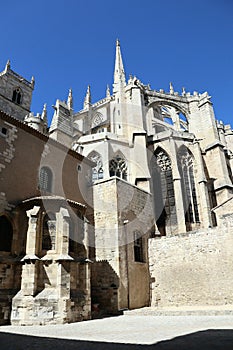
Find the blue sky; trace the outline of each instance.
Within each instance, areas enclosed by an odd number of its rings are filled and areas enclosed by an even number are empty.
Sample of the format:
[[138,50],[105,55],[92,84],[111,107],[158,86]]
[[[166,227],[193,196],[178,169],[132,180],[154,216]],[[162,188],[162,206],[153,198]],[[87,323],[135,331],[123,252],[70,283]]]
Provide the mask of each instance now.
[[50,119],[53,112],[52,106],[57,99],[66,100],[69,87],[73,89],[75,111],[81,109],[87,85],[91,85],[93,103],[104,97],[107,83],[112,86],[116,37],[120,39],[126,74],[134,74],[145,84],[150,83],[152,88],[158,90],[162,88],[168,91],[171,80],[176,91],[181,91],[182,86],[186,87],[186,91],[210,92],[217,119],[233,124],[233,0],[143,0],[100,0],[96,1],[70,0],[42,0],[38,1],[26,0],[12,1],[0,3],[1,20],[0,69],[3,70],[7,59],[11,59],[11,68],[28,79],[34,74],[36,82],[31,111],[40,112],[46,102]]

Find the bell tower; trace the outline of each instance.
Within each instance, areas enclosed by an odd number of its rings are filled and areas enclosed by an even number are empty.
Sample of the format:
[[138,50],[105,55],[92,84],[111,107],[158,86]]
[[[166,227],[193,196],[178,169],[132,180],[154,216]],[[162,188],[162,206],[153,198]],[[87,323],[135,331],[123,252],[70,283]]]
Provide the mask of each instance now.
[[23,121],[26,115],[30,113],[32,94],[34,87],[35,81],[33,76],[30,82],[11,69],[11,65],[9,59],[6,64],[5,68],[0,74],[0,110],[14,117]]

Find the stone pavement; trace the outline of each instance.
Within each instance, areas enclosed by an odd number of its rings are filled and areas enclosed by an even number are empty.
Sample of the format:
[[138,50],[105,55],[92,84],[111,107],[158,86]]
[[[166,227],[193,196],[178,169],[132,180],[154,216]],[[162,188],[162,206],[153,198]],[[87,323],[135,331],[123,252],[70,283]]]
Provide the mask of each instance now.
[[233,350],[233,316],[223,316],[136,316],[122,315],[124,316],[113,317],[70,324],[45,326],[4,326],[0,327],[0,350],[43,349],[64,350],[83,349],[97,350],[104,349],[117,350],[134,349],[148,350],[152,349],[159,350],[166,349],[211,350],[216,349]]

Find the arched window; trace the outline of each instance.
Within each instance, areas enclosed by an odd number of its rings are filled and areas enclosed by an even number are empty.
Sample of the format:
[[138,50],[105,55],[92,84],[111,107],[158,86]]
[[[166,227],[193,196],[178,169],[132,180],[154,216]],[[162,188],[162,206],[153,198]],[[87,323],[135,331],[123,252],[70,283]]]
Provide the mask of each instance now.
[[127,180],[127,166],[125,161],[120,155],[116,155],[109,163],[109,168],[110,176],[116,176],[125,180]]
[[44,216],[43,223],[42,242],[42,250],[53,250],[55,249],[56,229],[56,221],[55,216],[53,213],[49,213]]
[[43,167],[40,169],[39,178],[39,186],[40,190],[42,190],[50,192],[52,191],[52,171],[47,167]]
[[171,161],[166,152],[160,148],[155,151],[151,161],[151,171],[152,175],[153,191],[154,213],[157,226],[159,231],[161,235],[166,235],[166,233],[172,233],[174,227],[177,223],[176,211],[175,206],[175,198],[172,172]]
[[97,180],[103,179],[103,165],[102,158],[99,153],[95,152],[91,152],[88,156],[89,159],[93,161],[97,165],[93,168],[92,169],[92,181],[95,182]]
[[185,214],[185,219],[187,230],[191,230],[192,229],[190,225],[192,223],[199,222],[199,214],[198,209],[196,189],[195,187],[194,172],[193,158],[191,154],[186,147],[181,147],[178,153],[179,169],[182,181],[182,191],[183,199]]
[[22,100],[22,93],[20,88],[17,88],[13,90],[12,101],[18,104],[21,104]]
[[12,241],[13,235],[13,230],[12,226],[10,222],[6,216],[2,215],[1,217],[0,215],[0,251],[10,252],[11,250]]

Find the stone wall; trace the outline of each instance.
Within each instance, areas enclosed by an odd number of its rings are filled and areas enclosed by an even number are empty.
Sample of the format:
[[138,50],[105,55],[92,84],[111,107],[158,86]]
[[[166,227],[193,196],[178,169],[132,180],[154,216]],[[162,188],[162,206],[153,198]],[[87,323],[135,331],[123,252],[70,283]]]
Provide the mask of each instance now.
[[[147,241],[150,229],[153,224],[151,195],[149,193],[116,177],[112,177],[107,180],[102,181],[94,185],[95,236],[96,248],[96,261],[105,260],[115,273],[119,280],[119,284],[117,296],[119,310],[123,308],[133,308],[147,306],[149,302],[149,286],[148,269],[147,246]],[[100,304],[107,304],[103,300],[107,295],[111,295],[113,302],[112,306],[107,305],[107,309],[111,308],[115,309],[115,293],[112,296],[111,283],[106,282],[106,278],[103,277],[107,285],[101,295],[101,285],[102,273],[98,266],[99,276],[93,266],[94,272],[92,279],[93,291],[96,298],[96,302]],[[143,240],[143,261],[139,262],[135,261],[134,252],[134,234],[135,230],[139,231]]]
[[232,277],[233,255],[233,219],[226,221],[224,226],[204,231],[191,232],[184,235],[178,235],[170,237],[154,238],[149,240],[149,260],[151,279],[151,305],[160,307],[179,306],[186,306],[220,305],[233,304],[233,281]]
[[92,316],[93,318],[97,317],[101,315],[118,314],[118,298],[119,278],[118,276],[106,259],[102,261],[94,262],[91,266],[91,287],[92,309]]

